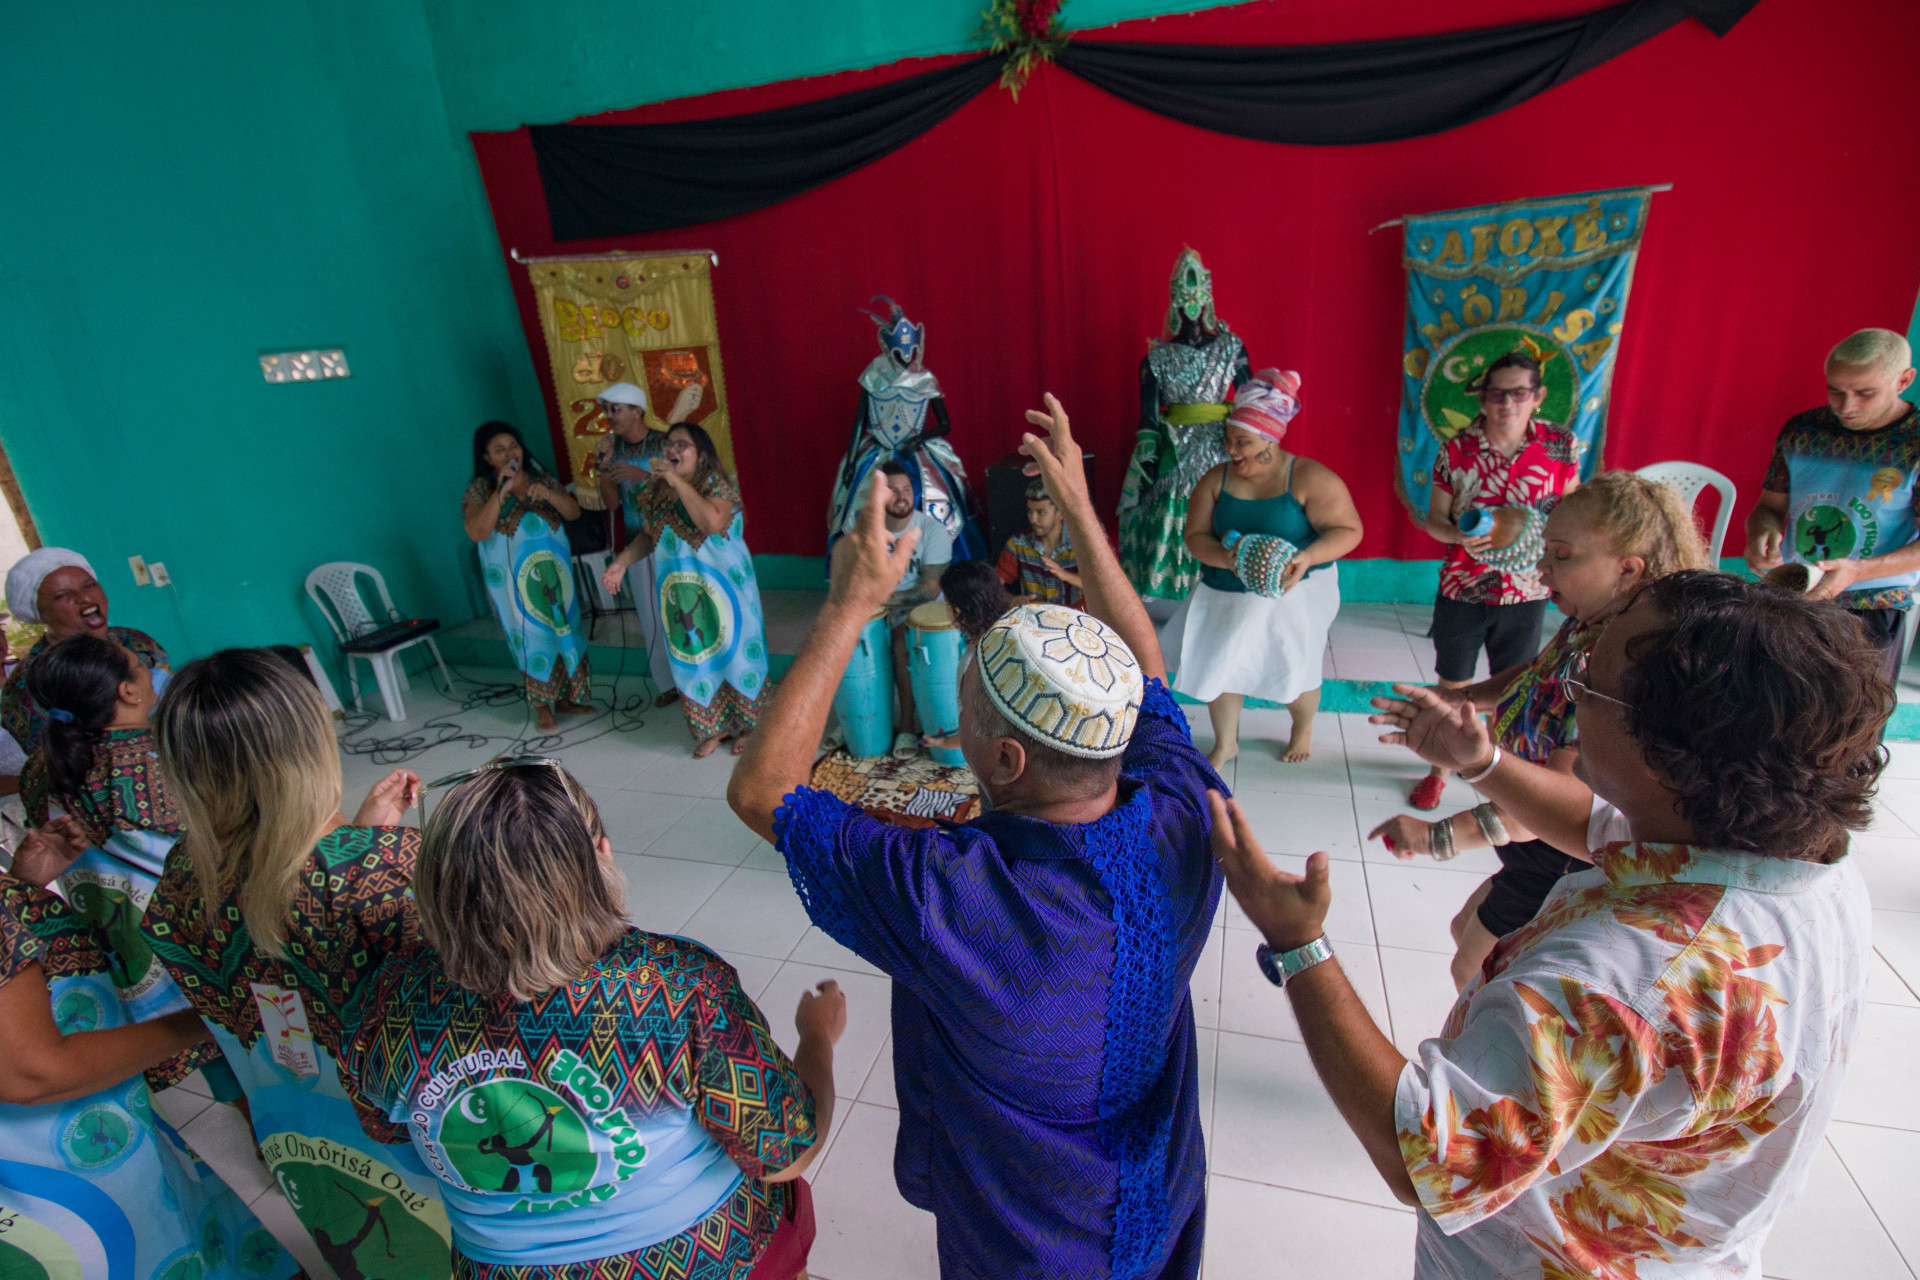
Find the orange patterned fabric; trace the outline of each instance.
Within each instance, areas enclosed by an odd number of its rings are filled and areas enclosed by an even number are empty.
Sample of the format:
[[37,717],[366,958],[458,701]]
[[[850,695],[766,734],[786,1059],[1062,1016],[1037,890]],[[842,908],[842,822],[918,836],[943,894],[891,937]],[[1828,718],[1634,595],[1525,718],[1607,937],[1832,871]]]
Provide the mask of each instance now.
[[1395,1105],[1400,1147],[1423,1205],[1415,1267],[1419,1277],[1538,1276],[1545,1280],[1759,1274],[1760,1249],[1773,1222],[1802,1185],[1836,1099],[1864,1001],[1870,934],[1867,891],[1850,858],[1829,866],[1684,846],[1622,843],[1599,851],[1595,870],[1566,878],[1533,922],[1505,938],[1456,1004],[1440,1037],[1423,1043],[1400,1077]]

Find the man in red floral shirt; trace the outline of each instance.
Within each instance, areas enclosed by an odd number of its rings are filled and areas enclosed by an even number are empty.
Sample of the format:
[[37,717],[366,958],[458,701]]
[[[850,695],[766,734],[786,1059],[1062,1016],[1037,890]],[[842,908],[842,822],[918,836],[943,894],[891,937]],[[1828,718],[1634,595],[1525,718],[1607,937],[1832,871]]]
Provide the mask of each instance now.
[[[1437,684],[1441,690],[1463,689],[1472,682],[1479,653],[1485,648],[1492,680],[1518,672],[1538,653],[1548,593],[1534,567],[1501,570],[1479,558],[1494,547],[1491,537],[1462,534],[1457,520],[1471,508],[1530,507],[1544,515],[1579,484],[1574,438],[1566,428],[1534,417],[1545,395],[1540,362],[1517,350],[1492,362],[1477,381],[1482,413],[1443,446],[1432,475],[1432,497],[1424,524],[1430,535],[1450,547],[1442,569],[1429,637],[1434,641]],[[1438,767],[1413,790],[1410,803],[1418,809],[1435,809],[1440,803],[1447,771]]]

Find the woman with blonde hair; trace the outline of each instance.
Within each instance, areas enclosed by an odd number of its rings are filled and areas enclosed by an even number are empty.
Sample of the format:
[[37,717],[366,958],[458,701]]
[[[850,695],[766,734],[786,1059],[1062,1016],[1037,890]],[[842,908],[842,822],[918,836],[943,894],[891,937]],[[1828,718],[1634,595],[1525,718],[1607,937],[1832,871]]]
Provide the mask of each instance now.
[[594,802],[556,760],[518,756],[434,784],[458,783],[427,823],[415,883],[422,937],[401,947],[375,974],[350,1026],[342,1064],[380,1115],[368,1132],[402,1126],[443,1183],[459,1275],[483,1280],[606,1276],[789,1279],[803,1271],[813,1231],[809,1194],[799,1178],[827,1133],[834,1105],[832,1049],[845,1024],[845,999],[831,981],[800,997],[797,1054],[788,1060],[731,965],[697,942],[641,931],[625,921],[621,878]]
[[[1424,853],[1444,862],[1464,850],[1493,846],[1502,867],[1473,893],[1451,923],[1457,950],[1451,966],[1456,987],[1464,987],[1501,937],[1529,923],[1561,876],[1585,869],[1590,860],[1587,821],[1593,807],[1592,790],[1572,773],[1579,753],[1573,700],[1563,676],[1586,657],[1607,620],[1625,607],[1641,584],[1679,571],[1709,568],[1711,557],[1689,509],[1674,490],[1630,471],[1605,472],[1562,498],[1546,521],[1539,579],[1567,621],[1529,664],[1457,690],[1440,687],[1439,694],[1492,716],[1491,732],[1500,749],[1488,771],[1507,758],[1536,777],[1563,820],[1529,829],[1492,801],[1432,823],[1406,816],[1392,818],[1369,833],[1403,861]],[[1375,723],[1397,723],[1408,703],[1377,698]]]
[[309,677],[272,652],[234,648],[188,663],[170,684],[153,717],[159,760],[179,803],[183,828],[146,910],[141,927],[176,984],[209,1027],[245,1092],[263,1157],[320,1251],[338,1275],[449,1276],[452,1268],[437,1184],[397,1129],[374,1141],[362,1130],[350,1084],[338,1070],[343,1010],[385,956],[419,931],[410,890],[420,833],[398,823],[417,798],[419,779],[396,769],[373,788],[351,822],[340,811],[342,779],[331,717]]

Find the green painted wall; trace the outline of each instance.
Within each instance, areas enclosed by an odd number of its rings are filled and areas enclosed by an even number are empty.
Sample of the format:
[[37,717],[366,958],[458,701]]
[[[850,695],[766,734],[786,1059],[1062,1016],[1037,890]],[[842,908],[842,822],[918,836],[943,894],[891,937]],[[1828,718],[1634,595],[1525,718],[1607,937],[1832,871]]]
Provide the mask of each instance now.
[[[980,0],[682,3],[494,0],[212,0],[183,10],[76,0],[9,10],[0,71],[0,434],[44,539],[88,554],[111,595],[115,620],[152,631],[182,658],[227,645],[326,638],[300,590],[307,571],[327,559],[358,559],[381,567],[404,610],[460,621],[486,609],[455,513],[472,426],[494,416],[539,428],[544,415],[466,133],[969,47]],[[355,377],[322,384],[266,385],[257,369],[260,350],[344,344]],[[1208,6],[1189,0],[1073,0],[1077,27]],[[125,561],[132,554],[166,562],[176,586],[137,589]]]
[[[502,130],[687,96],[972,49],[984,0],[835,0],[805,4],[792,0],[733,0],[695,4],[680,0],[552,0],[537,5],[521,0],[424,0],[450,118],[458,131]],[[1074,29],[1091,29],[1130,19],[1217,7],[1224,0],[1069,0],[1063,16]]]
[[[0,63],[0,433],[44,539],[88,554],[111,596],[114,620],[148,629],[183,657],[229,644],[308,639],[320,625],[300,594],[306,571],[327,559],[360,559],[382,567],[403,609],[458,620],[473,616],[469,548],[456,519],[472,426],[495,415],[543,426],[536,386],[466,142],[448,126],[421,7],[392,0],[208,0],[191,10],[76,0],[67,4],[11,7]],[[260,350],[344,343],[354,377],[326,384],[266,385],[257,365]],[[135,588],[126,556],[165,561],[175,588]]]

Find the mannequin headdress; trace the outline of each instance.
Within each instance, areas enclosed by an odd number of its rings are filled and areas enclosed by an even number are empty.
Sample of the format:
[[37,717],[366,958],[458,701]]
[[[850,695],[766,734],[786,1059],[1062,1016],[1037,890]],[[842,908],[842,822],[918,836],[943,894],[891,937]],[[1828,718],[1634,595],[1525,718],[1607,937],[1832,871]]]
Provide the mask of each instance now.
[[1211,274],[1195,250],[1186,246],[1176,260],[1170,280],[1170,299],[1167,317],[1168,336],[1178,333],[1184,320],[1191,320],[1207,333],[1216,334],[1222,328],[1215,312]]
[[915,325],[909,320],[900,304],[885,295],[876,295],[869,301],[883,301],[891,308],[890,316],[883,317],[870,311],[863,312],[876,322],[882,351],[903,368],[913,367],[919,364],[924,348],[925,324]]

